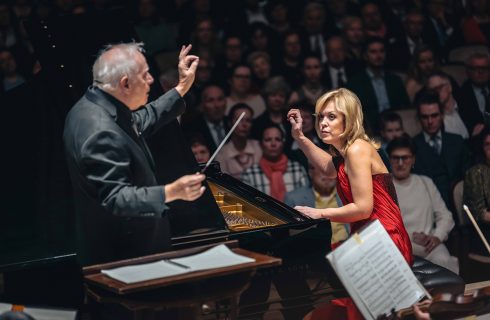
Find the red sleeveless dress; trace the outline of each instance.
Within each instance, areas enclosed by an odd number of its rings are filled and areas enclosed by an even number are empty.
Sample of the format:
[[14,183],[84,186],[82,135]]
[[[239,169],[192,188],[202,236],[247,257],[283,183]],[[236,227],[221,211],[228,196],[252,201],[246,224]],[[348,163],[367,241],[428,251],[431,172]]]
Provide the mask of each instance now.
[[[412,246],[407,232],[404,226],[397,200],[396,192],[391,176],[388,172],[384,174],[376,174],[372,176],[373,190],[373,210],[371,215],[367,219],[354,222],[350,224],[352,234],[370,221],[378,219],[384,227],[410,266],[413,264]],[[343,203],[345,205],[353,202],[353,198],[348,177],[345,171],[344,159],[340,156],[333,159],[334,164],[337,170],[337,192]]]
[[[396,191],[390,173],[378,174],[372,176],[373,190],[373,211],[369,218],[351,223],[351,233],[356,231],[370,221],[378,219],[384,227],[410,266],[413,264],[413,259],[411,243],[407,232],[403,223],[400,210],[397,201]],[[316,309],[306,316],[305,319],[313,320],[336,319],[359,320],[364,319],[351,298],[338,298],[331,301],[329,305],[323,306]],[[343,157],[334,157],[333,161],[337,171],[337,192],[344,205],[353,202],[352,194],[348,177],[345,171]]]

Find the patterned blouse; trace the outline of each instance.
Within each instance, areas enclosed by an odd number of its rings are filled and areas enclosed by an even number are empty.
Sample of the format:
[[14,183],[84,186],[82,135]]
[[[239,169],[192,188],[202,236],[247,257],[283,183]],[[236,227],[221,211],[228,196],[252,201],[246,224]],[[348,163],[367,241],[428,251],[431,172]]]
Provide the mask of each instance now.
[[464,186],[464,202],[469,208],[472,213],[477,219],[481,219],[486,210],[490,210],[490,166],[486,164],[478,164],[469,169],[465,175]]

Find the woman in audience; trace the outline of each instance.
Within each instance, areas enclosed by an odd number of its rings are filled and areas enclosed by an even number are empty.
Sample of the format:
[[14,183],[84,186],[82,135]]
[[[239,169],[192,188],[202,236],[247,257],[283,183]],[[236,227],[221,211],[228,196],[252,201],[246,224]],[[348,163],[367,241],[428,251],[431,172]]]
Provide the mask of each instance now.
[[260,140],[264,130],[271,125],[277,125],[282,130],[285,137],[285,150],[288,155],[292,141],[289,134],[290,130],[290,123],[286,120],[287,107],[286,103],[290,93],[290,89],[285,80],[282,77],[278,76],[269,79],[265,84],[263,90],[263,95],[266,101],[266,111],[256,118],[253,123],[251,136],[255,139]]
[[424,258],[434,263],[442,266],[456,273],[459,272],[458,259],[450,255],[446,247],[443,243],[454,226],[452,214],[447,208],[432,180],[428,177],[410,173],[415,161],[416,150],[408,135],[404,135],[391,141],[386,148],[390,161],[395,187],[404,224],[411,239],[413,254]]
[[406,90],[411,102],[415,101],[415,96],[424,86],[430,74],[439,69],[437,60],[433,49],[426,45],[422,45],[417,47],[414,51],[409,67],[408,72],[408,78],[406,82]]
[[[481,134],[481,141],[480,150],[481,154],[479,163],[468,170],[465,177],[464,184],[464,202],[469,208],[483,232],[487,240],[490,239],[490,128],[486,127]],[[472,251],[487,258],[485,262],[490,263],[490,255],[485,249],[483,243],[479,238],[477,234],[473,233],[471,241],[471,245]]]
[[270,56],[265,52],[259,51],[255,51],[250,54],[247,59],[247,62],[251,69],[253,74],[252,80],[257,87],[259,91],[263,87],[264,83],[270,78],[272,70],[271,65]]
[[230,93],[228,97],[226,97],[226,114],[229,114],[231,107],[238,103],[245,103],[253,109],[255,116],[262,114],[266,108],[264,100],[259,94],[255,94],[251,92],[252,82],[251,80],[252,74],[250,67],[246,65],[240,64],[233,67],[229,80],[230,88]]
[[206,58],[210,61],[213,61],[221,53],[222,47],[220,42],[216,35],[216,34],[212,20],[209,17],[197,22],[194,32],[193,32],[191,40],[193,44],[193,49],[200,58]]
[[255,164],[243,172],[242,177],[243,182],[267,194],[280,201],[284,201],[286,193],[298,188],[307,186],[309,182],[307,174],[304,168],[297,162],[289,160],[284,152],[284,132],[276,125],[269,125],[262,133],[260,144],[262,151],[262,157],[257,165]]
[[311,55],[304,58],[302,68],[304,81],[300,86],[291,96],[289,100],[289,104],[293,104],[299,101],[306,101],[309,103],[314,105],[319,97],[326,91],[326,86],[322,82],[323,66],[320,57],[313,55]]
[[253,111],[249,106],[243,103],[239,103],[233,106],[228,117],[229,121],[229,127],[231,128],[244,111],[245,115],[235,129],[231,135],[230,141],[222,148],[216,159],[219,163],[222,171],[229,174],[238,179],[240,179],[243,171],[258,163],[262,155],[262,150],[257,140],[249,139],[252,125]]

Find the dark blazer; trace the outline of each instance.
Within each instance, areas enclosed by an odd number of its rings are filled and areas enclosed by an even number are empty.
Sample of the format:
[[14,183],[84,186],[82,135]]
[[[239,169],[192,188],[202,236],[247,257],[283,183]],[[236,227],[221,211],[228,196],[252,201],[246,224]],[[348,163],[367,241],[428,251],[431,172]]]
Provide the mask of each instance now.
[[[345,76],[348,82],[350,78],[361,71],[363,67],[362,64],[358,63],[355,61],[346,61],[344,65],[345,72]],[[333,80],[331,77],[329,70],[329,67],[328,63],[324,65],[324,84],[325,84],[327,88],[331,89]]]
[[178,92],[174,89],[135,112],[131,112],[126,106],[110,95],[97,88],[89,88],[86,93],[75,105],[67,115],[63,137],[68,167],[74,191],[77,220],[78,246],[78,259],[82,265],[90,264],[144,255],[167,249],[170,243],[170,236],[167,216],[162,214],[166,208],[164,186],[158,186],[155,178],[153,159],[142,136],[147,136],[185,112],[185,105]]
[[440,192],[442,197],[449,209],[453,207],[450,201],[451,197],[451,193],[453,185],[464,177],[465,172],[469,167],[470,163],[469,158],[469,152],[467,147],[464,142],[463,138],[459,135],[450,133],[442,132],[442,146],[440,155],[439,156],[425,140],[423,133],[418,134],[413,140],[417,150],[417,154],[413,172],[419,174],[425,175],[431,178]]
[[[349,80],[347,87],[348,88],[358,95],[362,105],[365,120],[372,130],[378,130],[378,118],[379,114],[378,107],[378,103],[374,88],[372,85],[371,80],[366,70],[364,70]],[[409,99],[404,85],[399,76],[385,71],[384,80],[391,108],[396,109],[402,107],[406,107],[410,105]]]
[[463,121],[471,134],[473,129],[476,124],[480,123],[484,123],[483,115],[478,106],[478,103],[471,84],[467,79],[459,91],[458,106],[458,110]]
[[[212,134],[202,114],[197,116],[191,121],[186,123],[182,126],[186,137],[189,139],[194,135],[200,135],[204,140],[207,146],[211,153],[215,151],[218,146],[215,142],[213,138]],[[223,121],[225,132],[228,132],[228,127],[226,124],[225,118]]]

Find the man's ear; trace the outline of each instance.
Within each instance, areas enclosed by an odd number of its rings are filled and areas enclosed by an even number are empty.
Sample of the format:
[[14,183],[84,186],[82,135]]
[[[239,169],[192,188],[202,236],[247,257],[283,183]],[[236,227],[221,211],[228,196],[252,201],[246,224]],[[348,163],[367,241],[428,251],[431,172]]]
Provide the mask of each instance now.
[[124,76],[120,79],[119,84],[122,90],[124,91],[129,90],[130,86],[129,81],[129,79],[126,75]]

